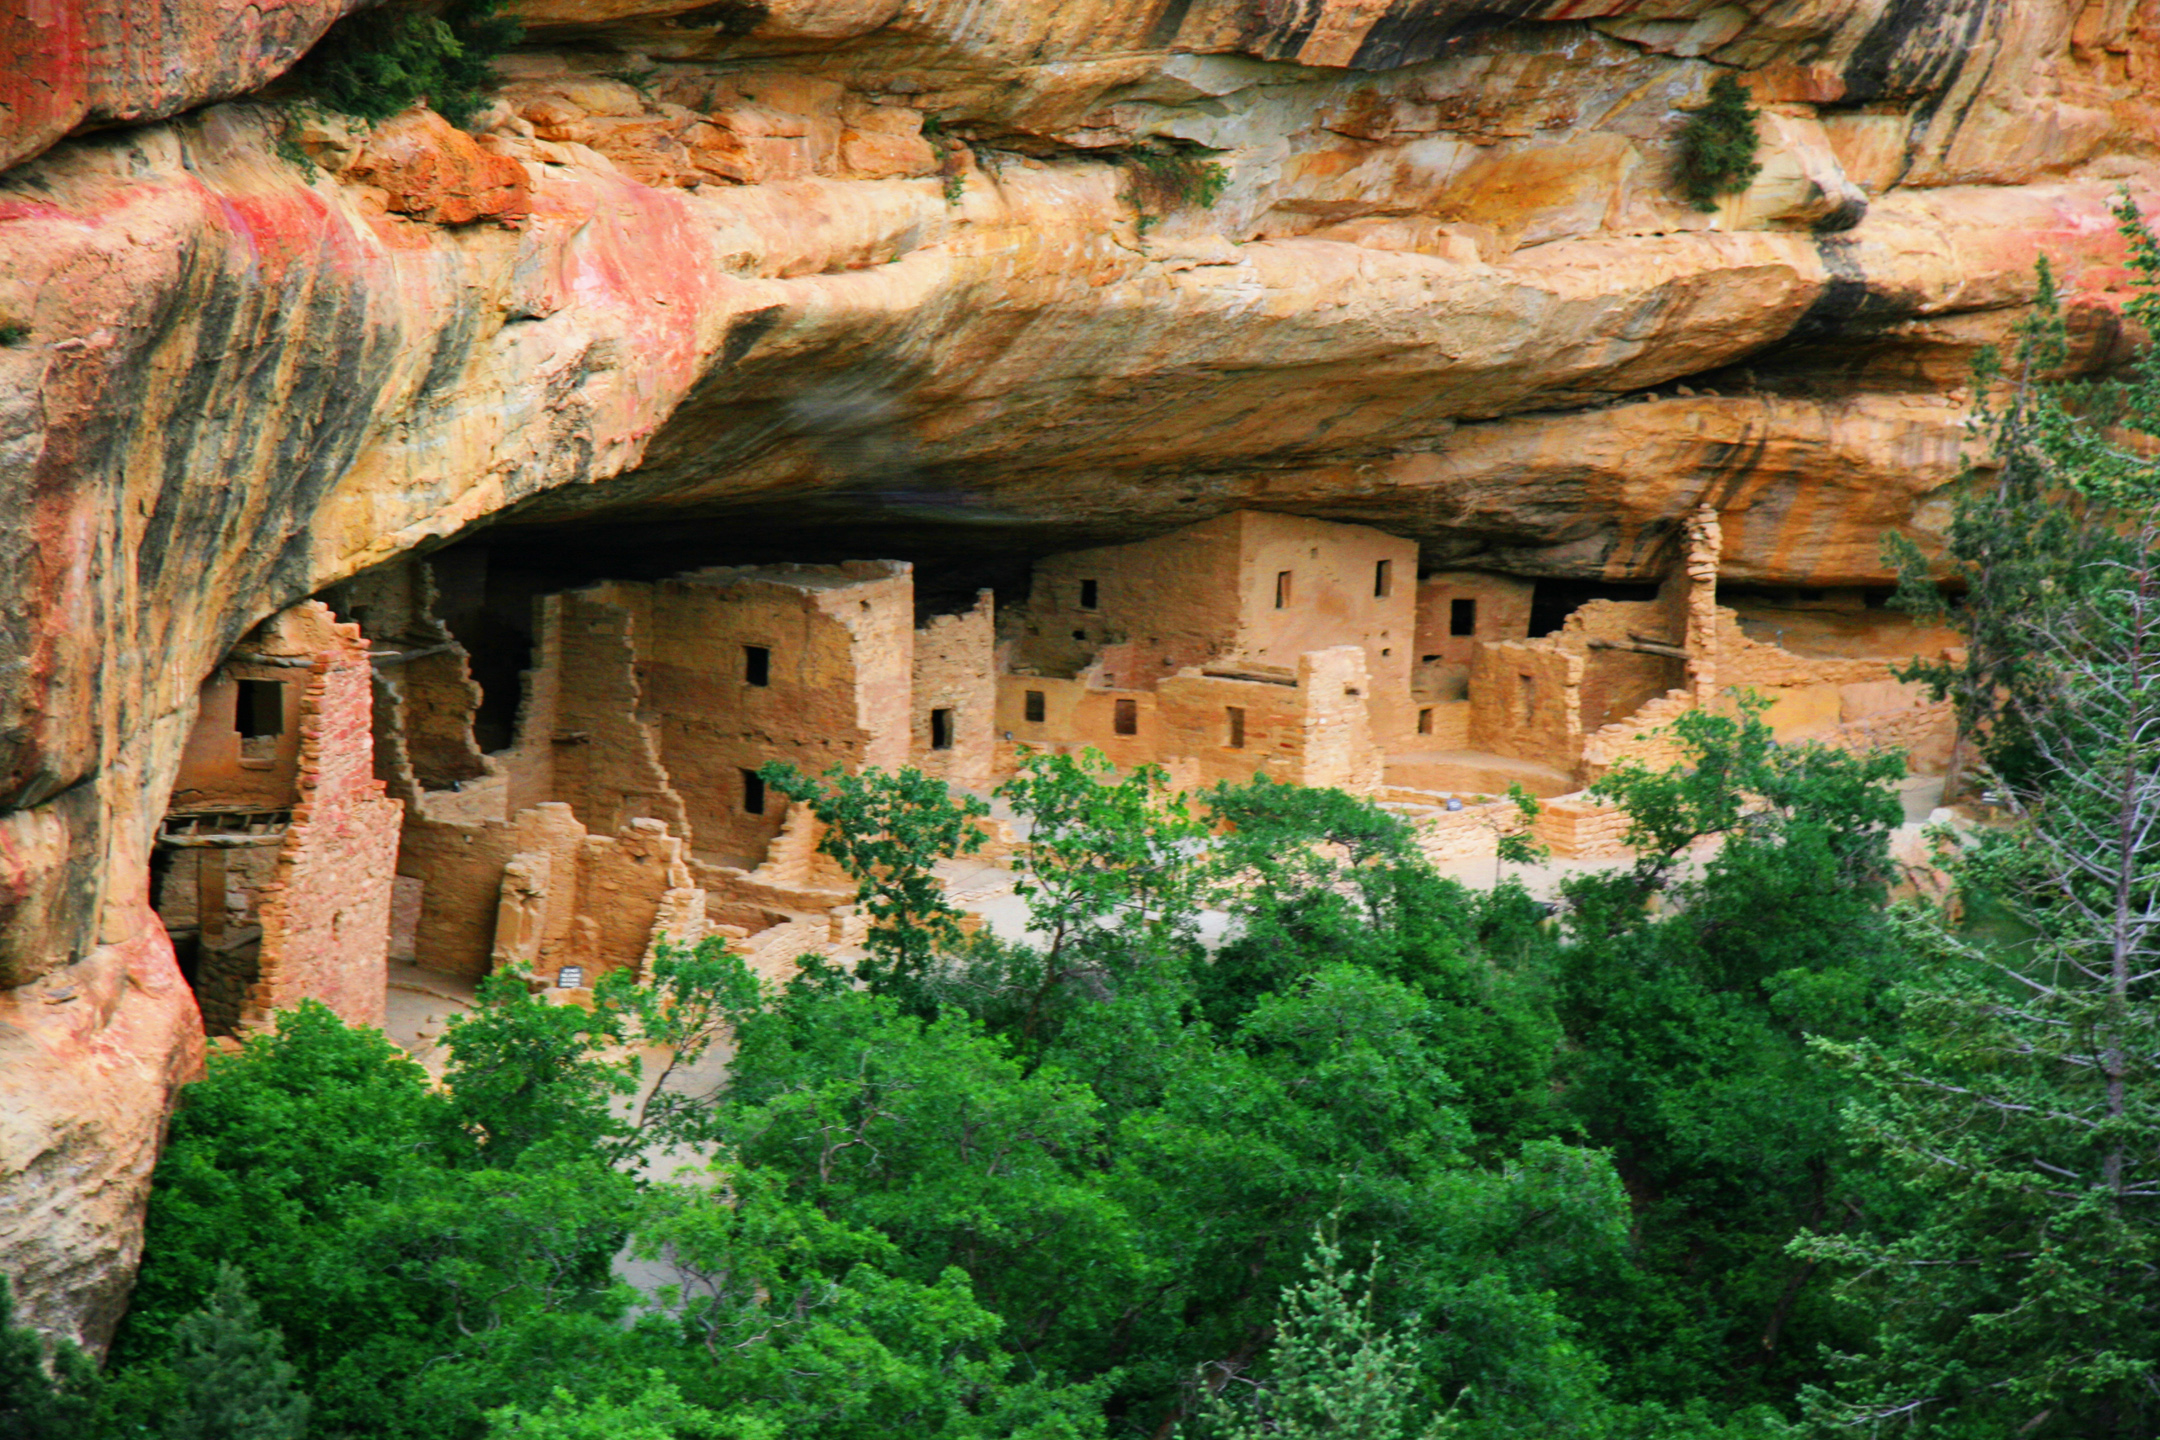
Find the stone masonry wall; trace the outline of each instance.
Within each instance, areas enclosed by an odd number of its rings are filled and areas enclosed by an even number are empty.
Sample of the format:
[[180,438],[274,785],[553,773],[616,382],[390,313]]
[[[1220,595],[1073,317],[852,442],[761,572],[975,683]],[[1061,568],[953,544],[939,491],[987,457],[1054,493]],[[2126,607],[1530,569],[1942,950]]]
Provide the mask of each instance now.
[[[1262,774],[1278,781],[1290,781],[1303,773],[1306,742],[1303,692],[1294,684],[1212,677],[1189,671],[1159,685],[1157,692],[1161,756],[1190,759],[1196,765],[1191,783],[1202,788],[1222,781],[1241,782]],[[1232,706],[1243,712],[1243,746],[1232,747],[1228,713]]]
[[[1409,691],[1417,644],[1417,545],[1369,527],[1246,510],[1235,516],[1241,530],[1237,656],[1245,662],[1288,669],[1309,652],[1351,643],[1363,649],[1372,732],[1391,741],[1414,728]],[[1287,574],[1288,593],[1278,605],[1278,580]]]
[[[1119,678],[1123,688],[1148,692],[1181,669],[1207,664],[1226,654],[1238,630],[1239,516],[1227,515],[1140,542],[1053,555],[1036,563],[1027,606],[1016,614],[1014,665],[1050,676],[1073,676],[1109,643],[1132,646],[1132,662]],[[1084,605],[1084,586],[1092,582],[1094,605]]]
[[[995,621],[992,592],[984,590],[969,611],[934,617],[914,635],[910,751],[910,762],[924,772],[961,787],[982,788],[992,783],[997,733],[997,678],[995,674]],[[948,749],[934,747],[932,713],[949,709],[952,727]]]
[[289,1009],[306,999],[321,1000],[352,1025],[381,1025],[384,1015],[391,890],[399,849],[401,806],[373,775],[372,694],[367,645],[355,626],[335,624],[327,608],[312,600],[281,617],[277,648],[307,644],[316,659],[300,703],[298,797],[273,881],[263,889],[259,912],[263,929],[257,1002],[262,1008]]

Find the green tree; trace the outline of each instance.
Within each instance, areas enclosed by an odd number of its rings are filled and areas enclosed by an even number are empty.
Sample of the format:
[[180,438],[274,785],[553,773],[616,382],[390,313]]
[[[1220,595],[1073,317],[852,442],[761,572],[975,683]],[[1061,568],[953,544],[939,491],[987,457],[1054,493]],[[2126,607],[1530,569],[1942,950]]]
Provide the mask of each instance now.
[[1730,70],[1721,70],[1712,82],[1706,104],[1688,112],[1678,140],[1677,177],[1693,208],[1706,212],[1715,211],[1719,197],[1745,190],[1761,169],[1757,154],[1761,142],[1755,125],[1760,112],[1751,105],[1748,88]]
[[14,1440],[90,1440],[99,1391],[96,1367],[73,1344],[63,1343],[49,1349],[37,1330],[15,1324],[13,1290],[8,1278],[0,1274],[0,1432]]
[[[1997,449],[1997,484],[1961,503],[1948,566],[1977,582],[1953,617],[1974,639],[1967,668],[1934,677],[1980,724],[1981,776],[2008,804],[2017,823],[1986,838],[1959,869],[1965,889],[2006,905],[2032,936],[2022,943],[1969,943],[1934,919],[1914,920],[1914,949],[1931,963],[1914,979],[1903,1041],[1857,1038],[1820,1047],[1870,1087],[1851,1115],[1854,1130],[1928,1206],[1921,1222],[1902,1229],[1809,1237],[1797,1248],[1845,1268],[1844,1292],[1874,1313],[1876,1346],[1847,1358],[1843,1384],[1811,1394],[1811,1413],[1827,1428],[1890,1424],[1927,1436],[2144,1437],[2160,1433],[2160,1168],[2151,1137],[2160,1129],[2160,470],[2146,441],[2160,431],[2160,356],[2143,351],[2123,383],[2094,387],[2045,382],[2041,373],[2060,361],[2059,321],[2045,306],[2027,334],[2016,382],[1990,416]],[[2160,247],[2127,199],[2118,211],[2140,287],[2129,311],[2147,327],[2160,317]]]
[[918,993],[940,953],[961,939],[961,911],[948,900],[933,870],[939,861],[981,850],[987,838],[976,822],[990,813],[987,804],[969,795],[956,796],[943,783],[910,767],[894,772],[871,770],[852,775],[836,766],[814,779],[782,761],[761,768],[763,780],[793,801],[808,805],[824,828],[818,847],[857,881],[859,901],[870,918],[869,955],[856,972],[872,988],[901,987]]
[[181,1320],[174,1328],[174,1343],[167,1363],[184,1387],[180,1403],[160,1418],[161,1440],[297,1440],[304,1434],[310,1402],[296,1382],[296,1370],[282,1358],[282,1338],[276,1328],[263,1323],[259,1308],[247,1294],[241,1270],[227,1263],[219,1268],[216,1286],[205,1308]]
[[[1422,1378],[1414,1344],[1402,1334],[1386,1330],[1374,1319],[1371,1286],[1356,1294],[1358,1278],[1344,1267],[1339,1247],[1316,1228],[1305,1282],[1284,1288],[1267,1356],[1252,1374],[1201,1374],[1205,1398],[1199,1432],[1226,1440],[1435,1440],[1454,1428],[1443,1415],[1420,1423]],[[1367,1276],[1380,1265],[1376,1248]]]
[[494,80],[488,62],[522,37],[522,26],[502,12],[502,0],[445,0],[441,5],[397,0],[350,16],[336,23],[294,70],[294,81],[326,107],[366,120],[380,121],[424,101],[453,123],[464,125],[483,107]]
[[[1887,916],[1888,833],[1902,815],[1892,784],[1905,769],[1897,755],[1857,756],[1819,746],[1777,744],[1752,701],[1729,714],[1691,711],[1671,727],[1686,757],[1672,769],[1618,766],[1595,789],[1625,809],[1638,859],[1630,869],[1574,877],[1565,884],[1569,933],[1559,961],[1560,1018],[1571,1043],[1560,1064],[1565,1109],[1592,1142],[1611,1148],[1634,1200],[1634,1267],[1578,1302],[1615,1364],[1617,1394],[1636,1402],[1788,1403],[1796,1381],[1819,1376],[1818,1346],[1859,1338],[1851,1318],[1832,1304],[1817,1266],[1783,1252],[1802,1228],[1835,1228],[1872,1204],[1879,1186],[1869,1169],[1848,1163],[1838,1108],[1850,1086],[1807,1047],[1811,1035],[1850,1039],[1894,1027],[1902,950]],[[1689,861],[1698,841],[1717,839],[1714,858]]]

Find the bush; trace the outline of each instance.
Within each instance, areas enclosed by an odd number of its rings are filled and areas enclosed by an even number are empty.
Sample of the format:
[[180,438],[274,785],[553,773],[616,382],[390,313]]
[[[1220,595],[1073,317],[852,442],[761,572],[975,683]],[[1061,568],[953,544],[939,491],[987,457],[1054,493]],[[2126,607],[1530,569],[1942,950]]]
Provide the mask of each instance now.
[[1749,92],[1731,72],[1723,72],[1713,82],[1707,104],[1688,113],[1680,135],[1677,177],[1692,206],[1703,212],[1715,211],[1718,197],[1744,190],[1762,168],[1756,157],[1761,142],[1754,123],[1759,113],[1749,102]]
[[295,80],[325,107],[372,122],[385,119],[423,101],[454,123],[464,125],[483,107],[491,80],[488,61],[521,38],[522,29],[514,20],[496,13],[502,0],[446,0],[439,12],[409,3],[353,14],[333,27],[295,70]]
[[1138,213],[1143,233],[1161,220],[1168,210],[1187,204],[1210,210],[1230,182],[1227,169],[1204,152],[1181,148],[1134,150],[1121,157],[1131,172],[1133,202]]

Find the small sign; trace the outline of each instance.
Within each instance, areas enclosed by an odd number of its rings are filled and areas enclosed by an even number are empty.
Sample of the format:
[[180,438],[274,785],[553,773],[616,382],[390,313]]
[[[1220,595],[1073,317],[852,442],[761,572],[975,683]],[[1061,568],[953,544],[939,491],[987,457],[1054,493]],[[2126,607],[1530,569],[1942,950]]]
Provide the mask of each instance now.
[[585,972],[582,966],[566,966],[559,969],[556,983],[558,988],[569,990],[583,988],[585,984]]

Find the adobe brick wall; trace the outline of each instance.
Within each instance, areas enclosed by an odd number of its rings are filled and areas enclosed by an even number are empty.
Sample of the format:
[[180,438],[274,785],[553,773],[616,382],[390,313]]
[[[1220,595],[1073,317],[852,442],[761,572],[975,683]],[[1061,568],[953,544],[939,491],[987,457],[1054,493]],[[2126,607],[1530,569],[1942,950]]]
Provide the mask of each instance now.
[[[1030,746],[1055,753],[1072,753],[1094,747],[1121,768],[1161,762],[1168,753],[1162,724],[1160,691],[1103,689],[1091,684],[1092,672],[1076,679],[1021,674],[997,676],[997,724],[1000,741],[999,773],[1010,773],[1012,761],[1002,735],[1013,735],[1012,746]],[[1132,703],[1135,734],[1116,734],[1116,705],[1121,700]],[[1025,718],[1026,694],[1032,690],[1044,695],[1045,721],[1030,723]]]
[[642,973],[661,934],[689,945],[705,934],[705,893],[692,884],[682,840],[653,819],[634,819],[615,837],[588,835],[567,804],[549,803],[521,813],[509,824],[519,848],[503,866],[495,930],[494,965],[522,965],[550,983],[565,966],[582,968],[587,988],[605,974],[625,968]]
[[[1206,676],[1194,671],[1161,682],[1155,697],[1160,719],[1161,755],[1192,761],[1189,784],[1202,789],[1223,781],[1242,782],[1261,774],[1288,783],[1303,773],[1306,746],[1304,697],[1295,682],[1279,683]],[[1244,711],[1244,744],[1240,749],[1229,746],[1228,708],[1237,707]]]
[[1344,645],[1303,653],[1298,662],[1298,690],[1302,727],[1302,763],[1294,779],[1304,785],[1338,788],[1353,794],[1374,794],[1383,779],[1383,756],[1375,738],[1379,710],[1362,646]]
[[1549,643],[1549,639],[1479,645],[1470,684],[1470,739],[1473,747],[1511,758],[1534,761],[1565,769],[1574,768],[1582,746],[1580,693],[1585,669],[1583,655]]
[[[267,625],[243,642],[236,657],[228,658],[200,688],[196,721],[187,737],[168,808],[173,810],[247,808],[277,809],[292,805],[298,797],[301,697],[308,680],[305,670],[248,663],[242,656],[270,645]],[[249,743],[243,740],[235,726],[241,680],[279,685],[283,697],[281,733]]]
[[[631,584],[606,584],[555,598],[551,629],[559,642],[552,653],[543,653],[533,687],[555,696],[549,772],[554,786],[546,798],[568,802],[589,832],[611,833],[632,817],[659,818],[684,835],[690,833],[686,805],[663,762],[660,738],[642,716],[648,702],[641,683],[640,632],[651,627],[649,587]],[[522,799],[531,782],[516,786]]]
[[287,1009],[310,997],[328,1005],[349,1023],[380,1026],[384,1017],[391,894],[403,808],[373,775],[372,693],[367,645],[356,626],[337,624],[326,607],[312,600],[276,618],[265,646],[281,654],[313,654],[314,663],[299,704],[297,800],[272,881],[260,894],[262,936],[256,1004],[260,1008]]

